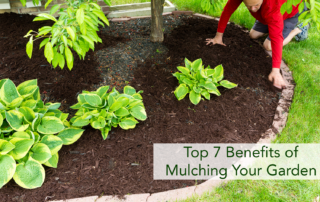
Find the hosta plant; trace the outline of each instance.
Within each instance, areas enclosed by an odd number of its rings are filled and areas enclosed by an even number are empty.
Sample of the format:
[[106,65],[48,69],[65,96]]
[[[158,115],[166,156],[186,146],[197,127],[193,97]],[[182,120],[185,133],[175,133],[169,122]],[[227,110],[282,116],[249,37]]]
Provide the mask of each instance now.
[[141,94],[142,91],[137,92],[133,87],[129,86],[124,86],[124,93],[120,94],[114,87],[110,93],[108,93],[109,86],[102,86],[96,91],[91,92],[85,91],[78,95],[78,103],[70,107],[73,109],[78,109],[75,115],[70,121],[72,124],[72,126],[79,127],[85,126],[90,124],[94,128],[100,130],[104,141],[107,137],[111,127],[117,127],[118,125],[124,130],[136,128],[135,127],[139,120],[144,121],[147,117]]
[[68,114],[59,111],[60,103],[48,103],[44,104],[40,97],[39,87],[37,85],[37,80],[30,80],[22,83],[17,87],[10,79],[2,79],[0,82],[0,168],[1,172],[0,177],[0,188],[4,186],[7,182],[13,178],[16,183],[20,186],[27,189],[31,189],[39,187],[43,184],[45,177],[45,172],[42,164],[47,166],[56,168],[58,161],[58,152],[62,146],[71,144],[77,140],[83,132],[82,129],[71,127],[67,120]]
[[[86,54],[90,49],[94,50],[94,43],[97,42],[103,43],[101,39],[97,34],[99,24],[104,27],[104,23],[110,25],[105,15],[101,10],[101,7],[93,0],[69,0],[65,3],[60,5],[55,5],[50,9],[50,13],[40,13],[33,21],[51,20],[55,23],[51,26],[45,26],[40,28],[38,32],[31,30],[23,37],[29,37],[29,41],[26,46],[26,51],[30,59],[32,57],[33,45],[34,40],[43,39],[39,48],[44,47],[44,54],[50,64],[52,64],[55,69],[59,65],[62,70],[66,63],[70,71],[73,67],[74,57],[73,59],[72,49],[79,55],[80,59],[84,59]],[[60,9],[60,16],[58,20],[52,15]],[[46,8],[52,0],[48,0],[45,6]],[[105,0],[105,3],[110,4],[109,0]],[[67,8],[60,8],[65,5],[67,5]]]
[[221,95],[217,87],[222,86],[229,89],[236,87],[238,85],[233,83],[226,80],[222,80],[224,77],[224,71],[222,65],[217,66],[213,70],[209,65],[206,69],[202,64],[202,60],[198,59],[191,63],[186,57],[185,59],[185,67],[179,66],[176,68],[181,72],[177,72],[173,74],[179,81],[180,85],[175,89],[174,93],[176,97],[179,101],[185,97],[189,92],[189,97],[191,102],[196,106],[200,101],[202,96],[209,100],[210,100],[210,94],[214,94],[218,96]]

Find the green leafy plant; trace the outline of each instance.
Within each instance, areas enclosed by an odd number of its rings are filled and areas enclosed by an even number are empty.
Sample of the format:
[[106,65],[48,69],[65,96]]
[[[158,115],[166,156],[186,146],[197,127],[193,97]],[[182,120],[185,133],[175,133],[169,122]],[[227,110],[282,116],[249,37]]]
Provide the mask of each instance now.
[[193,62],[191,62],[185,57],[185,67],[179,65],[177,68],[181,73],[177,72],[173,74],[179,81],[180,85],[175,89],[174,93],[178,100],[182,99],[189,93],[189,97],[191,102],[196,106],[200,101],[202,96],[209,100],[210,100],[210,94],[214,94],[218,96],[221,95],[217,87],[222,86],[229,89],[236,87],[237,85],[226,80],[222,80],[224,77],[224,71],[222,65],[220,65],[211,70],[209,65],[206,69],[202,64],[202,60],[198,59]]
[[[69,0],[65,3],[60,5],[55,5],[50,9],[50,13],[40,13],[33,21],[51,20],[55,22],[52,26],[45,26],[40,28],[38,32],[31,30],[23,37],[29,37],[29,41],[26,46],[27,55],[31,58],[33,49],[33,41],[44,38],[40,45],[40,49],[44,46],[44,54],[50,64],[52,64],[55,69],[59,65],[62,70],[66,62],[70,71],[73,67],[74,58],[71,50],[73,49],[78,55],[80,59],[84,59],[86,54],[90,49],[94,50],[94,43],[97,42],[103,43],[101,39],[97,34],[99,24],[104,27],[104,23],[110,25],[104,13],[101,11],[101,7],[94,0]],[[58,21],[53,15],[60,9]],[[48,0],[44,8],[46,8],[52,0]],[[110,4],[110,0],[105,0],[105,4]],[[60,8],[66,4],[68,8]]]
[[141,94],[143,91],[136,92],[134,88],[130,86],[124,86],[124,94],[120,94],[114,87],[110,93],[107,93],[109,86],[102,86],[96,91],[91,92],[85,91],[78,95],[78,103],[70,107],[73,109],[78,109],[75,115],[70,121],[73,125],[71,126],[82,127],[90,124],[93,128],[100,130],[104,141],[107,137],[111,127],[116,127],[119,125],[121,128],[126,130],[135,128],[136,124],[138,123],[137,119],[142,121],[146,120],[147,117]]
[[303,26],[307,25],[312,19],[316,24],[319,31],[320,29],[320,2],[315,0],[305,0],[301,2],[301,0],[287,0],[287,1],[283,3],[281,7],[281,10],[282,16],[286,11],[289,15],[292,11],[292,6],[297,6],[299,3],[299,7],[298,8],[300,13],[303,11],[304,7],[304,3],[305,3],[308,9],[308,10],[303,13],[299,16],[299,20],[303,22]]
[[220,0],[202,0],[201,3],[201,7],[203,11],[208,12],[211,10],[213,10],[217,11],[222,12],[224,3],[224,1]]
[[59,111],[60,103],[48,103],[44,104],[40,97],[39,88],[37,85],[37,80],[30,80],[22,83],[17,87],[10,79],[2,79],[0,82],[0,167],[1,171],[0,178],[0,189],[13,178],[16,183],[20,186],[27,189],[31,189],[39,187],[43,184],[45,177],[45,172],[42,164],[47,166],[56,168],[59,160],[58,152],[62,146],[71,144],[77,140],[82,134],[84,130],[70,126],[67,120],[68,114]]

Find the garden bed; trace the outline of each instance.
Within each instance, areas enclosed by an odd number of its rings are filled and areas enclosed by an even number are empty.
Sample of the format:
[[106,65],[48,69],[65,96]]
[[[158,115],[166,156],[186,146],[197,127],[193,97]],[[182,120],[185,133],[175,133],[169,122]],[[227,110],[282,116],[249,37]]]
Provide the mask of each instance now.
[[[88,127],[80,139],[72,145],[63,147],[59,152],[59,160],[58,169],[46,168],[46,177],[42,188],[27,190],[16,185],[12,180],[1,189],[0,196],[3,201],[39,201],[64,199],[96,195],[120,195],[140,193],[152,193],[175,189],[194,185],[203,181],[153,181],[153,143],[255,143],[261,138],[261,134],[271,127],[280,94],[271,89],[267,79],[271,66],[271,59],[260,46],[238,27],[233,24],[229,24],[223,37],[227,47],[218,45],[206,46],[205,39],[214,37],[217,27],[216,21],[187,16],[174,17],[170,15],[164,17],[165,39],[164,43],[153,43],[149,41],[151,19],[138,19],[125,22],[111,22],[109,27],[103,28],[99,34],[104,44],[97,45],[95,52],[90,51],[83,62],[74,54],[75,60],[73,70],[52,69],[43,55],[43,49],[38,50],[39,41],[35,42],[32,59],[28,58],[24,48],[28,40],[22,37],[31,29],[36,30],[49,22],[32,22],[33,16],[16,14],[0,14],[0,78],[10,78],[17,85],[24,81],[37,78],[44,101],[55,101],[63,103],[61,109],[66,112],[75,113],[68,107],[76,102],[77,94],[83,90],[94,90],[103,85],[115,86],[119,91],[128,83],[138,90],[145,91],[142,95],[148,116],[147,120],[138,124],[136,128],[126,131],[119,128],[113,128],[107,140],[103,141],[99,131]],[[222,95],[219,97],[212,95],[210,101],[205,100],[194,106],[187,97],[179,102],[172,93],[178,85],[177,79],[171,75],[177,71],[176,67],[184,64],[185,57],[192,61],[201,57],[205,66],[209,65],[213,67],[223,64],[225,79],[238,84],[238,88],[230,89],[219,88]]]

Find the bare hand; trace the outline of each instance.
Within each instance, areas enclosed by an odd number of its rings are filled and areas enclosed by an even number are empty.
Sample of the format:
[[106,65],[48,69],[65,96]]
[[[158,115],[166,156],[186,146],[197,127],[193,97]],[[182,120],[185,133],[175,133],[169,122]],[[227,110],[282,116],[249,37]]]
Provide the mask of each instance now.
[[225,46],[226,46],[222,41],[222,39],[217,39],[217,37],[213,38],[210,38],[206,39],[207,44],[205,45],[210,45],[211,42],[213,44],[211,45],[219,44]]
[[273,82],[273,85],[278,88],[281,89],[285,89],[287,85],[287,82],[283,78],[280,72],[280,69],[278,68],[272,68],[272,70],[268,77],[269,81]]

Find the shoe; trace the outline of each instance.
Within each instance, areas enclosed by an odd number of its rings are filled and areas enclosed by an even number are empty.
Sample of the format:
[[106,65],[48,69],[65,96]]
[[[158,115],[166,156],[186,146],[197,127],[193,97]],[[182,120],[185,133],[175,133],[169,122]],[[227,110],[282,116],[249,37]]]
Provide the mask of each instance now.
[[297,25],[298,28],[302,30],[302,32],[296,35],[295,38],[297,41],[302,41],[307,39],[308,37],[308,31],[310,27],[310,23],[309,22],[306,26],[302,27],[303,25],[303,23],[299,23],[301,24]]

